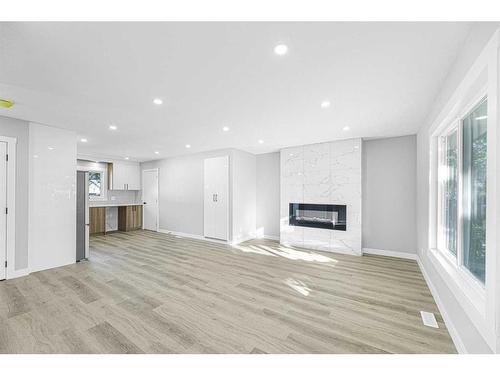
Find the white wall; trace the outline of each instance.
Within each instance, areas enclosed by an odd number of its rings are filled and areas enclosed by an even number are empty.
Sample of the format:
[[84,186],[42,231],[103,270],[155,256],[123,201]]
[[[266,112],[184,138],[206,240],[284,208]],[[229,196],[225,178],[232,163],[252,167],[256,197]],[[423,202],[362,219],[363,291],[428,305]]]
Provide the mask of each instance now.
[[418,253],[427,276],[433,287],[435,296],[446,311],[448,327],[460,341],[466,351],[473,353],[487,353],[492,351],[460,304],[434,266],[425,255],[429,241],[429,129],[480,53],[493,33],[500,25],[499,23],[479,23],[472,28],[471,33],[461,50],[445,81],[441,85],[441,91],[434,101],[434,105],[426,121],[420,129],[417,136],[417,233]]
[[30,180],[29,189],[29,266],[31,272],[57,267],[76,262],[76,136],[74,132],[33,123],[29,123]]
[[416,225],[416,135],[363,141],[363,228],[362,232],[363,248],[395,251],[416,254],[417,245],[416,236],[417,232]]
[[20,270],[28,268],[28,236],[25,234],[28,233],[28,220],[29,214],[28,209],[29,191],[28,187],[29,177],[29,156],[28,152],[29,144],[29,131],[28,122],[11,118],[0,116],[0,135],[10,137],[17,138],[16,155],[16,233],[15,238],[16,242],[15,247],[15,270]]
[[238,243],[256,237],[256,156],[246,152],[238,150],[233,150],[231,162],[232,168],[232,242]]
[[261,154],[256,156],[257,173],[256,182],[256,219],[257,235],[274,237],[279,239],[280,229],[279,222],[280,224],[280,152]]

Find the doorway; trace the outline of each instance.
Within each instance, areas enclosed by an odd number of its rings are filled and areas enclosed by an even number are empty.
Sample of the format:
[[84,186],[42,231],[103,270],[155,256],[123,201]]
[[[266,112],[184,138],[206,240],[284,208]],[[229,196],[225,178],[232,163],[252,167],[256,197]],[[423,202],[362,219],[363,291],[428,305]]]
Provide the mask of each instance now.
[[150,169],[142,171],[142,187],[143,209],[143,229],[155,231],[159,231],[159,209],[158,198],[159,190],[158,169]]

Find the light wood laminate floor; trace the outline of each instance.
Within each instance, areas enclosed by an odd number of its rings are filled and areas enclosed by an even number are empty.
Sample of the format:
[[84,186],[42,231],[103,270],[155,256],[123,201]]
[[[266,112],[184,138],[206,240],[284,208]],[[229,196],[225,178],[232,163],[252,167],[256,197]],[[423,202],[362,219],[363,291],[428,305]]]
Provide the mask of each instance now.
[[[271,240],[252,240],[236,247],[145,231],[92,236],[90,261],[34,273],[22,278],[0,282],[0,353],[454,353],[455,349],[434,301],[415,261],[375,256],[359,257],[284,247]],[[420,315],[421,310],[436,313],[439,329],[423,326]]]

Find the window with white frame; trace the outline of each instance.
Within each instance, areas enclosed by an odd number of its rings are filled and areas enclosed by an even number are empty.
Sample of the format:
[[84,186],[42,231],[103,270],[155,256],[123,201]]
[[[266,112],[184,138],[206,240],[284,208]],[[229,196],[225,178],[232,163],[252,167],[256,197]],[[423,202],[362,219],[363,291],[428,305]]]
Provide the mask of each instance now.
[[103,181],[103,172],[101,171],[89,171],[88,174],[88,182],[89,188],[88,190],[90,199],[95,199],[103,197],[104,190]]
[[487,164],[487,98],[483,98],[476,106],[461,119],[450,126],[438,136],[439,156],[438,181],[439,181],[437,245],[440,250],[454,261],[457,266],[463,268],[475,278],[484,284],[485,280],[486,228],[486,186]]

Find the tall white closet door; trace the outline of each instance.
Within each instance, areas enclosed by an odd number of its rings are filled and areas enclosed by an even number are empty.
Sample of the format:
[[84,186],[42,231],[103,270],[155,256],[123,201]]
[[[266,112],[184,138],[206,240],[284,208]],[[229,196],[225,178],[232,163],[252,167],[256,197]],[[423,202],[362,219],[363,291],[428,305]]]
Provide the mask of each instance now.
[[205,159],[204,162],[204,237],[215,237],[216,233],[216,225],[215,221],[216,219],[215,200],[216,182],[216,178],[214,178],[214,174],[216,170],[216,164],[214,159]]
[[229,213],[229,156],[219,158],[217,172],[217,183],[216,200],[214,205],[216,214],[216,238],[227,240],[228,239]]
[[210,158],[204,160],[204,236],[217,239],[228,240],[229,209],[229,156],[222,157]]

